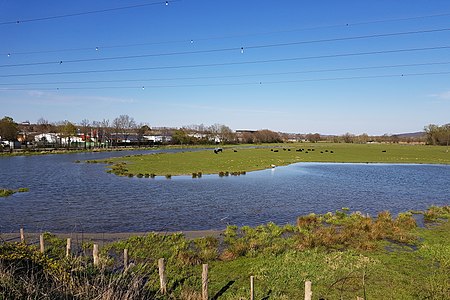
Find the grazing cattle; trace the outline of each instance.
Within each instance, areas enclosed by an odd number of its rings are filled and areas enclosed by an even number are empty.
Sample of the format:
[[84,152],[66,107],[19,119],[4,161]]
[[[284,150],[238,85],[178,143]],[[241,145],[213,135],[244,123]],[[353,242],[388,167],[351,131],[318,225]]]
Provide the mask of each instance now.
[[273,152],[278,152],[278,150],[274,150]]
[[334,151],[330,151],[330,153],[334,153]]
[[382,150],[383,153],[388,152],[386,150]]
[[234,152],[239,152],[236,150],[234,150]]

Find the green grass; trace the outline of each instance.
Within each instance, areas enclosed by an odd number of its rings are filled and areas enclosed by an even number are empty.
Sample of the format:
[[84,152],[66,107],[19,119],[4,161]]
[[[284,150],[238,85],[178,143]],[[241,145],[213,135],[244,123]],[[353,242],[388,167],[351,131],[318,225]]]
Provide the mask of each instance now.
[[27,188],[20,188],[16,190],[8,189],[2,189],[4,188],[0,189],[0,197],[7,197],[12,195],[16,193],[28,192],[30,190]]
[[[10,299],[21,298],[39,298],[45,295],[60,296],[77,294],[80,299],[98,299],[99,295],[113,291],[117,299],[128,293],[136,293],[134,299],[200,299],[202,263],[209,263],[209,292],[210,298],[223,291],[219,299],[249,299],[249,276],[255,276],[256,299],[302,299],[305,280],[312,280],[314,299],[354,299],[358,296],[367,299],[450,299],[450,238],[449,205],[439,208],[431,208],[439,223],[427,224],[427,228],[417,228],[411,221],[412,215],[408,213],[400,214],[394,218],[387,212],[382,212],[374,219],[357,214],[352,214],[344,210],[323,215],[312,215],[300,217],[297,226],[291,225],[280,227],[271,223],[252,228],[229,226],[220,239],[211,237],[187,240],[181,234],[163,235],[153,233],[103,245],[100,256],[101,268],[94,268],[91,257],[65,258],[64,249],[65,241],[47,233],[45,234],[46,250],[45,255],[39,254],[37,245],[28,247],[21,243],[7,243],[0,246],[0,298]],[[157,260],[165,257],[168,282],[168,296],[158,295],[159,282]],[[121,275],[121,254],[125,248],[129,250],[130,260],[133,264],[126,276]],[[335,232],[339,239],[322,233],[334,225],[339,230]],[[365,240],[374,242],[373,247],[364,250],[357,245],[363,245]],[[92,244],[86,244],[84,249],[92,249]],[[305,240],[323,242],[319,243],[305,243]],[[406,240],[401,239],[405,234],[412,238]],[[26,272],[31,267],[34,272]]]
[[[169,153],[129,156],[125,157],[108,159],[107,162],[118,163],[123,162],[127,164],[118,172],[112,171],[118,175],[139,174],[155,174],[159,176],[172,175],[190,175],[199,171],[205,174],[217,174],[221,172],[246,172],[270,168],[272,165],[281,166],[299,162],[331,162],[354,163],[409,163],[450,164],[450,153],[446,153],[446,147],[417,145],[381,144],[338,144],[328,143],[302,144],[284,144],[274,145],[268,148],[224,148],[223,152],[216,154],[211,150],[193,152]],[[302,148],[306,150],[302,152],[295,151]],[[309,152],[308,149],[315,149]]]

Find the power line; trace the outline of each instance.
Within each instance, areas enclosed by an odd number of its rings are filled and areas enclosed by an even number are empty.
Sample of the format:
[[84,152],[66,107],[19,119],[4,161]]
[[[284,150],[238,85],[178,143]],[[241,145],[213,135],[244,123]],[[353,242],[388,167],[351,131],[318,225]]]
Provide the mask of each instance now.
[[[141,46],[164,44],[185,43],[193,43],[197,41],[217,40],[244,37],[257,36],[275,34],[324,29],[332,28],[356,26],[382,23],[420,19],[432,18],[450,16],[450,13],[443,13],[439,14],[426,15],[401,18],[396,18],[377,20],[361,22],[337,24],[331,25],[315,26],[284,30],[260,32],[235,35],[213,36],[209,37],[184,39],[168,41],[162,41],[142,43],[123,44],[113,45],[98,45],[89,47],[71,48],[47,50],[35,51],[29,51],[17,52],[11,51],[7,53],[3,53],[2,55],[20,55],[37,54],[63,52],[96,50],[114,48],[121,48]],[[169,2],[176,2],[182,0],[175,0]],[[158,2],[156,4],[160,4],[163,2]],[[17,22],[9,22],[13,24]],[[147,5],[154,5],[152,4],[144,4]]]
[[92,87],[69,87],[47,88],[0,88],[0,91],[21,91],[40,90],[47,91],[70,90],[91,90],[114,89],[141,89],[145,90],[147,88],[172,88],[195,87],[203,87],[226,86],[234,86],[257,85],[282,84],[289,83],[312,82],[347,80],[367,79],[403,77],[420,76],[426,76],[445,75],[450,74],[450,71],[444,71],[440,72],[429,72],[417,73],[395,74],[374,75],[362,76],[340,77],[336,77],[312,79],[289,80],[271,81],[264,82],[262,81],[254,82],[232,83],[203,84],[166,85],[138,86],[114,86]]
[[446,61],[442,62],[431,62],[407,64],[386,65],[376,66],[367,66],[343,68],[322,69],[284,72],[257,73],[251,74],[224,75],[218,76],[206,76],[184,77],[157,78],[135,79],[126,79],[104,80],[76,81],[65,81],[43,82],[36,82],[4,83],[0,83],[0,86],[12,86],[44,85],[67,84],[82,84],[105,83],[139,82],[158,81],[194,80],[212,79],[235,78],[265,76],[288,75],[298,74],[319,73],[329,72],[350,71],[395,68],[442,65],[450,64],[450,61]]
[[251,64],[270,63],[305,60],[331,58],[348,57],[371,55],[399,53],[436,50],[441,50],[450,49],[450,46],[434,46],[436,47],[412,48],[408,48],[389,50],[384,50],[364,52],[359,52],[335,54],[288,58],[275,59],[251,61],[215,63],[203,64],[168,66],[147,67],[114,69],[98,70],[71,71],[59,72],[32,73],[18,74],[12,74],[0,75],[0,77],[25,77],[32,76],[55,75],[87,74],[92,73],[122,72],[129,71],[159,70],[166,69],[198,68],[203,67],[208,67],[227,66]]
[[21,67],[26,66],[47,65],[88,62],[102,61],[145,58],[152,57],[170,56],[181,55],[199,54],[223,52],[236,51],[243,51],[247,49],[258,49],[290,46],[317,43],[343,41],[365,39],[373,38],[388,37],[406,35],[433,33],[450,31],[450,28],[441,28],[437,29],[432,29],[412,31],[388,33],[355,36],[313,40],[290,42],[286,43],[266,44],[241,47],[220,48],[216,49],[202,50],[177,52],[159,53],[134,55],[120,56],[95,58],[91,58],[70,60],[64,60],[40,62],[23,63],[15,64],[0,65],[0,68],[9,67]]
[[[78,16],[109,12],[114,11],[124,10],[137,8],[150,6],[161,5],[168,5],[169,1],[159,1],[161,2],[156,2],[140,4],[126,6],[110,8],[80,12],[76,13],[72,13],[60,15],[56,15],[44,17],[27,19],[11,21],[0,22],[0,26],[5,25],[18,24],[34,22],[41,21],[59,19],[70,17],[74,17]],[[183,0],[170,0],[170,3],[182,1]]]

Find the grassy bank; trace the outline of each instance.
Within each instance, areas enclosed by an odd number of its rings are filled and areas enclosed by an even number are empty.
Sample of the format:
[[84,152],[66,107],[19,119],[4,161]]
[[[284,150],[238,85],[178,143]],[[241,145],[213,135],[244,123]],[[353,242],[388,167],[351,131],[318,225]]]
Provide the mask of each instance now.
[[[26,246],[20,243],[0,245],[0,299],[20,299],[24,298],[57,299],[200,299],[202,263],[209,263],[209,297],[213,299],[249,299],[249,276],[255,276],[256,299],[302,299],[305,280],[312,280],[314,299],[354,299],[358,296],[368,299],[450,299],[450,283],[447,278],[450,273],[450,222],[450,206],[431,208],[423,214],[427,228],[418,228],[411,213],[404,213],[394,217],[387,212],[380,212],[376,218],[343,210],[323,215],[311,215],[299,217],[296,225],[278,226],[271,223],[253,228],[229,226],[220,238],[207,237],[187,240],[182,234],[165,235],[151,234],[106,244],[100,250],[100,267],[94,267],[89,256],[65,258],[65,242],[50,234],[45,234],[46,250],[44,255],[38,253],[36,246]],[[168,283],[168,295],[159,294],[158,258],[165,258]],[[123,274],[121,253],[128,248],[131,265],[127,272]],[[91,253],[93,244],[87,243],[83,247],[87,253]]]
[[446,153],[446,147],[417,145],[381,144],[336,144],[329,143],[303,144],[286,144],[272,145],[267,148],[227,148],[217,154],[212,150],[193,152],[169,153],[146,155],[140,155],[109,159],[104,161],[114,165],[111,172],[125,176],[143,176],[152,174],[164,176],[169,175],[190,175],[194,173],[210,174],[247,172],[269,168],[273,165],[280,166],[300,162],[333,162],[356,163],[413,163],[450,164],[450,153]]

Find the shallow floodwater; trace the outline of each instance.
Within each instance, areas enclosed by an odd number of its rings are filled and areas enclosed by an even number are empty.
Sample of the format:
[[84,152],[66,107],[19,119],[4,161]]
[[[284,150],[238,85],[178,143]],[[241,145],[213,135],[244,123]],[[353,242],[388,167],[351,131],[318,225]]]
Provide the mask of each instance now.
[[450,165],[352,164],[304,163],[222,178],[217,175],[209,175],[194,179],[188,176],[173,177],[169,180],[161,177],[155,179],[119,177],[105,172],[105,164],[73,163],[77,161],[152,152],[148,151],[134,152],[85,153],[73,154],[0,158],[0,187],[12,188],[27,187],[31,190],[27,193],[18,193],[6,198],[0,198],[0,232],[12,232],[23,226],[28,231],[77,232],[129,232],[222,229],[228,224],[245,225],[256,225],[272,221],[279,224],[294,223],[297,216],[312,212],[323,213],[346,207],[351,210],[372,214],[384,210],[396,213],[410,209],[419,210],[434,204],[439,205],[450,204]]

